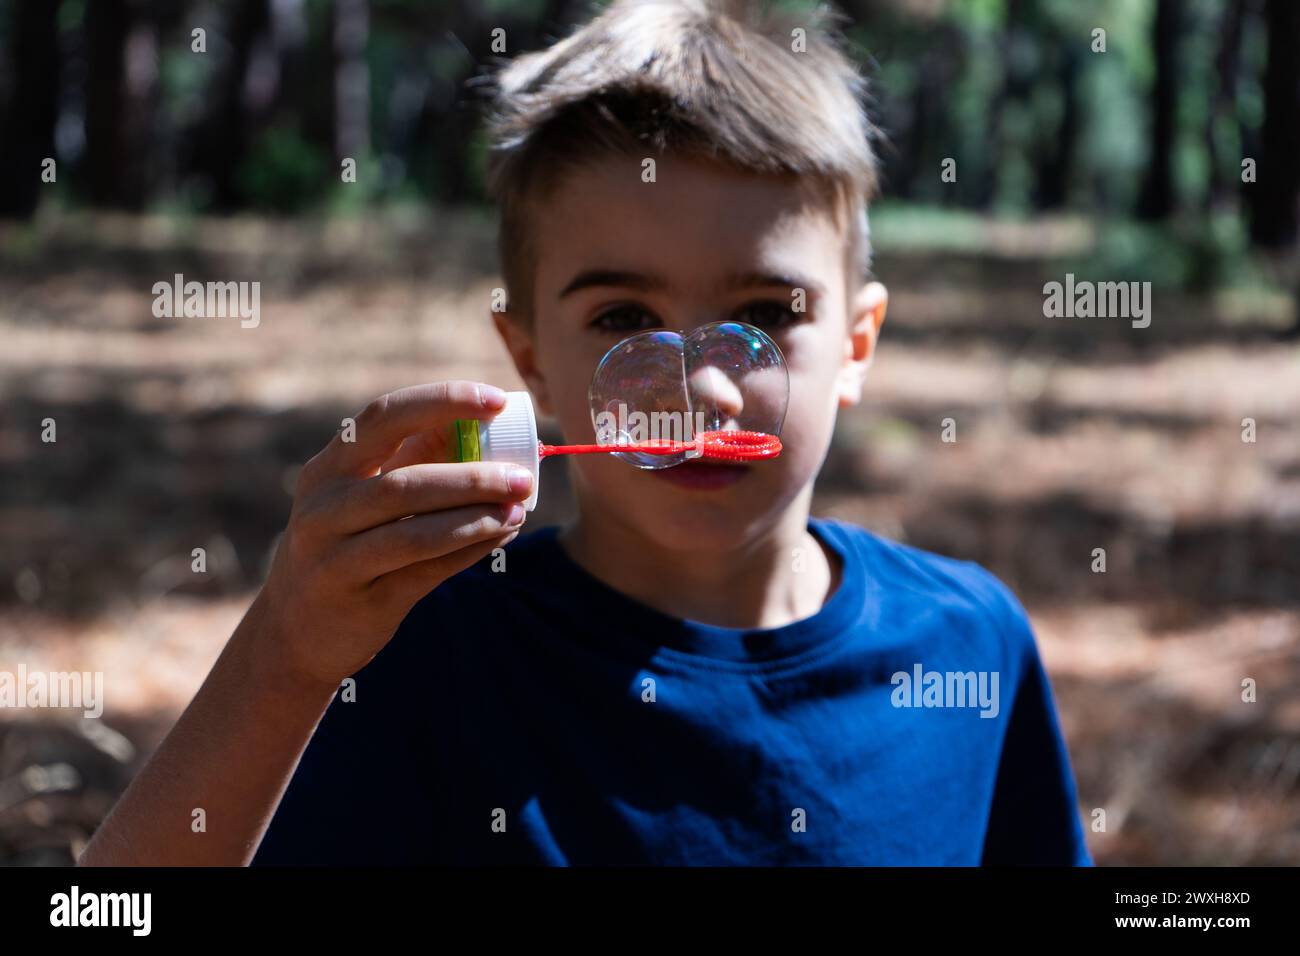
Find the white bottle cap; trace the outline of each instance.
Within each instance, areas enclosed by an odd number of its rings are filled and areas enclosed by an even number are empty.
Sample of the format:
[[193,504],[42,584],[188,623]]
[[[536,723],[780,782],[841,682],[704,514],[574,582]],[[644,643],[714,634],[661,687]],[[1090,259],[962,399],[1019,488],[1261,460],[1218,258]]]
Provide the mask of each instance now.
[[489,421],[479,421],[479,434],[482,460],[517,464],[529,470],[533,477],[533,486],[529,498],[523,503],[527,511],[535,510],[540,482],[539,442],[534,407],[528,391],[508,392],[506,405],[496,417]]

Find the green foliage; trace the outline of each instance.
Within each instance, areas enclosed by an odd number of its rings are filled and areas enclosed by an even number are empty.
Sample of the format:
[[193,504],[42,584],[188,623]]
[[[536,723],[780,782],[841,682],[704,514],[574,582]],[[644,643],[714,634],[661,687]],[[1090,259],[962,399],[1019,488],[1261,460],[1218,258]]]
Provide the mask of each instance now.
[[304,211],[320,199],[332,174],[330,157],[293,130],[272,127],[255,142],[235,176],[249,207],[263,211],[288,214]]
[[870,217],[873,247],[879,252],[899,253],[916,252],[941,252],[977,254],[987,248],[987,218],[973,211],[897,202],[881,202],[871,206]]
[[1124,220],[1109,220],[1100,224],[1095,247],[1088,253],[1064,264],[1063,268],[1085,278],[1103,276],[1113,280],[1150,280],[1155,288],[1200,291],[1270,283],[1250,254],[1248,236],[1240,218],[1229,214],[1180,221],[1171,227]]
[[69,30],[80,26],[84,21],[86,0],[64,0],[58,11],[58,22],[60,30]]
[[332,169],[333,184],[328,194],[328,209],[331,213],[348,215],[362,212],[384,196],[384,180],[381,158],[370,152],[356,157],[356,182],[346,182],[342,181],[342,165]]

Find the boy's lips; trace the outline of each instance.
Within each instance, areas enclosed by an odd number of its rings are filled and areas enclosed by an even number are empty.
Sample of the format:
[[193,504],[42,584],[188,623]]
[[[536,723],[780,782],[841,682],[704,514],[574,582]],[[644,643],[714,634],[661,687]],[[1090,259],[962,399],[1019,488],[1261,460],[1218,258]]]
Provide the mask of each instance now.
[[747,475],[750,469],[750,465],[730,463],[714,463],[696,460],[685,462],[670,468],[655,470],[651,473],[660,479],[678,486],[694,490],[715,490],[731,486]]

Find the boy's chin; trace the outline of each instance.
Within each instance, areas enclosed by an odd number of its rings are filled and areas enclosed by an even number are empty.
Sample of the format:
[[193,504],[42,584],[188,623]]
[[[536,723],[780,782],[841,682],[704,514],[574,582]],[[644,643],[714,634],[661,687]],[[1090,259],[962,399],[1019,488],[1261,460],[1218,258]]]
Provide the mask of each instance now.
[[781,462],[759,462],[734,466],[689,462],[665,469],[637,469],[612,459],[595,462],[575,490],[594,507],[586,509],[592,516],[606,514],[655,549],[692,553],[725,552],[743,546],[779,522],[783,513],[797,497],[798,477],[780,467]]
[[744,544],[752,525],[744,516],[715,508],[707,511],[697,506],[669,514],[650,512],[636,516],[634,523],[642,538],[654,548],[669,552],[684,552],[699,555],[713,552],[724,554]]
[[725,552],[745,544],[774,510],[772,491],[755,480],[759,476],[745,471],[756,466],[740,466],[735,471],[714,466],[695,466],[688,464],[660,471],[645,471],[636,476],[631,505],[623,509],[628,521],[649,544],[665,550],[697,553],[714,551]]

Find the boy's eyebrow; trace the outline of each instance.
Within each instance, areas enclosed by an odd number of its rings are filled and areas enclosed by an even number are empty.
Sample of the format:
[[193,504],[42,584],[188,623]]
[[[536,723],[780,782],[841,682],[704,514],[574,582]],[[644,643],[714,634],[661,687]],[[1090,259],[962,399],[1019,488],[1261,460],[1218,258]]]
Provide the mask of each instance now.
[[[662,290],[669,284],[661,277],[628,271],[609,269],[584,270],[576,276],[562,289],[557,298],[561,299],[583,289],[599,287],[618,287],[649,291]],[[808,278],[786,273],[747,272],[731,274],[723,281],[722,287],[729,290],[769,287],[802,288],[815,298],[822,294],[823,288],[819,282]]]
[[557,298],[562,299],[571,294],[584,289],[596,287],[617,287],[637,289],[641,291],[650,291],[664,288],[667,284],[662,278],[633,272],[607,269],[594,269],[581,272],[569,282],[559,294]]
[[822,284],[810,278],[788,273],[747,272],[729,276],[725,285],[729,289],[742,289],[770,287],[781,287],[793,289],[804,289],[811,298],[819,298],[824,291]]

